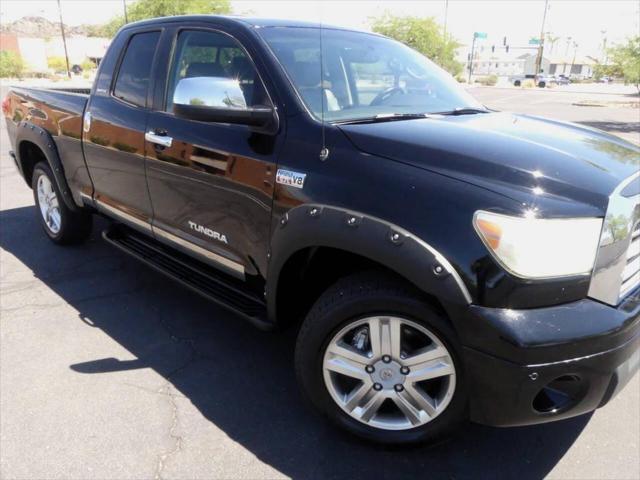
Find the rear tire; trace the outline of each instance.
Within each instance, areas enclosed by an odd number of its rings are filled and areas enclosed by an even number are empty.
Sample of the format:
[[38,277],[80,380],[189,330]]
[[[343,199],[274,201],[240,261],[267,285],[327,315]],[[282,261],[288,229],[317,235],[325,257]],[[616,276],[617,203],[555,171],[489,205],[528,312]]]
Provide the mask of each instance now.
[[[399,280],[376,272],[364,272],[341,279],[320,296],[309,312],[301,327],[296,344],[295,361],[297,379],[305,397],[313,406],[334,423],[353,434],[371,441],[384,444],[431,443],[448,437],[466,417],[465,379],[456,336],[449,324],[415,289]],[[425,371],[436,372],[438,377],[422,380]],[[356,340],[357,335],[369,335],[362,343]],[[380,333],[379,340],[374,339],[376,330]],[[340,373],[346,364],[347,374]],[[384,354],[386,345],[391,355]]]
[[48,237],[55,243],[65,245],[83,243],[89,236],[92,229],[92,215],[85,211],[75,212],[69,209],[63,200],[59,189],[49,165],[41,161],[34,168],[32,179],[32,188],[38,217],[43,228]]
[[520,80],[516,80],[514,83],[514,86],[519,87],[521,86],[521,82]]

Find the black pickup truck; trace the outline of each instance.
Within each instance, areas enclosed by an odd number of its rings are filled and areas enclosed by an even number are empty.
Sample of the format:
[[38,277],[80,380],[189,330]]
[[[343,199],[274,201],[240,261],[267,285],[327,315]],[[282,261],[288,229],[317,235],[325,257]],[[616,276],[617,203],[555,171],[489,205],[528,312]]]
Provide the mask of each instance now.
[[297,328],[295,368],[303,394],[322,413],[345,429],[376,442],[395,443],[435,440],[466,419],[494,426],[527,425],[575,416],[601,407],[620,391],[638,369],[640,335],[640,148],[601,131],[558,121],[488,110],[428,59],[400,43],[378,35],[304,23],[211,16],[183,16],[128,24],[113,39],[90,93],[14,87],[3,104],[16,165],[31,188],[45,233],[57,244],[80,242],[90,236],[93,214],[103,214],[114,221],[102,237],[110,243],[264,329]]

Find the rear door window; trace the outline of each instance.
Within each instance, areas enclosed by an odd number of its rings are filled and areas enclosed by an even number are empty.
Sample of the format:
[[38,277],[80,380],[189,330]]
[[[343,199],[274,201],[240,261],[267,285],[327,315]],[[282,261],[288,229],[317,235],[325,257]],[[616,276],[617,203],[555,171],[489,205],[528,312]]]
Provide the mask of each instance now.
[[160,32],[146,32],[133,35],[130,40],[121,63],[113,91],[114,96],[128,103],[141,107],[145,107],[150,79],[151,69],[154,55],[160,36]]

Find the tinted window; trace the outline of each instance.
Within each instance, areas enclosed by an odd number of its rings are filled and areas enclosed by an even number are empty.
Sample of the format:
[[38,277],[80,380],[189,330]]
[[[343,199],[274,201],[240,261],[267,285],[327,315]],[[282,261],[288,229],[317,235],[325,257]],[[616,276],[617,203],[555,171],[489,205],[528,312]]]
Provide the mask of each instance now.
[[172,104],[173,94],[178,83],[182,78],[199,77],[219,77],[237,80],[243,92],[246,104],[250,106],[269,103],[267,95],[252,63],[241,46],[234,39],[221,33],[197,31],[184,31],[179,34],[171,70],[167,95],[167,111],[172,111]]
[[451,76],[422,55],[400,43],[380,36],[342,30],[306,28],[267,28],[256,30],[267,42],[286,71],[294,86],[311,112],[319,118],[330,120],[364,119],[386,114],[402,114],[443,112],[462,107],[481,107]]
[[135,105],[143,107],[146,105],[146,98],[149,84],[151,67],[156,47],[160,36],[160,32],[150,32],[133,35],[130,40],[119,70],[113,93],[114,96]]

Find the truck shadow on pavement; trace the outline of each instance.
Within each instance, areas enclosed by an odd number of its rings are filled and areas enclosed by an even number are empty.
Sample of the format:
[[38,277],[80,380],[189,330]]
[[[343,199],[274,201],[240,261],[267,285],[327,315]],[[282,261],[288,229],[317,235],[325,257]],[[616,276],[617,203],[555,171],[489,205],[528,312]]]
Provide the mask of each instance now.
[[[336,430],[304,406],[295,382],[293,367],[294,331],[279,334],[259,332],[248,324],[123,254],[105,243],[98,233],[107,225],[105,220],[96,217],[92,239],[84,246],[63,248],[54,245],[42,234],[33,206],[0,211],[0,246],[33,271],[34,275],[80,313],[77,320],[102,331],[134,355],[137,360],[121,361],[115,358],[101,358],[69,366],[78,376],[150,367],[163,376],[176,393],[191,402],[205,418],[260,460],[289,477],[310,479],[349,478],[542,478],[553,468],[571,446],[588,422],[589,416],[538,426],[504,429],[468,425],[453,439],[433,447],[389,448],[369,445]],[[183,439],[183,449],[190,449],[189,428],[184,424],[180,429]],[[178,410],[178,422],[183,420]]]

